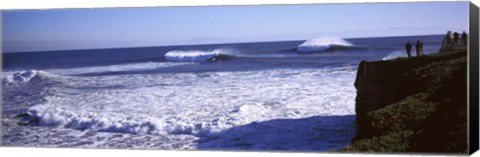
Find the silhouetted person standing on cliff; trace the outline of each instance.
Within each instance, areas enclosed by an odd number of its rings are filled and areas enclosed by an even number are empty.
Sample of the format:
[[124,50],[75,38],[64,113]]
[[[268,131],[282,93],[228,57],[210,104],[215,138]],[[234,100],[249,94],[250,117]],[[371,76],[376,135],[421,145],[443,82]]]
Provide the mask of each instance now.
[[439,53],[447,52],[449,50],[455,49],[454,48],[455,45],[452,33],[452,31],[447,31],[447,33],[442,41],[442,45],[439,51]]
[[458,32],[454,32],[453,35],[454,47],[458,46],[459,37],[459,33]]
[[443,40],[442,41],[442,45],[441,50],[449,50],[449,49],[453,48],[453,42],[452,35],[451,31],[447,31],[447,33]]
[[411,52],[410,54],[412,46],[408,40],[405,47],[406,49],[407,55],[410,59],[411,56]]
[[417,56],[423,55],[423,41],[422,43],[419,39],[418,41],[417,39],[416,48],[418,48]]
[[423,42],[422,42],[418,40],[417,41],[415,46],[416,50],[416,56],[424,55],[423,54]]
[[424,43],[420,41],[420,54],[423,55],[424,55],[423,50]]
[[467,46],[467,35],[465,31],[464,30],[461,37],[463,46]]

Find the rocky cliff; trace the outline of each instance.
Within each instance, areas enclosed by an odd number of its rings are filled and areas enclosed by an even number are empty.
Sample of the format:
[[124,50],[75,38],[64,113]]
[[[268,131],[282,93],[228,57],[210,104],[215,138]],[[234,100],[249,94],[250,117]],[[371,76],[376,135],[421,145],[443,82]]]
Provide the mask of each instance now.
[[350,151],[414,152],[448,152],[463,153],[467,151],[467,117],[466,113],[467,87],[467,75],[466,50],[457,50],[433,55],[408,58],[403,58],[389,61],[361,62],[359,66],[355,86],[357,90],[356,104],[357,122],[357,133],[351,145],[343,150]]

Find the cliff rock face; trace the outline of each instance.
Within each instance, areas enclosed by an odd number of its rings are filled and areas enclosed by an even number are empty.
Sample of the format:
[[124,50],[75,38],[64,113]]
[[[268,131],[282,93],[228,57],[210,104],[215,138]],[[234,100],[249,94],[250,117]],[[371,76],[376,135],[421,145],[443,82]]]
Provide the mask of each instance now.
[[[357,133],[351,145],[344,150],[365,151],[385,151],[390,152],[394,151],[445,152],[464,152],[466,148],[466,134],[458,130],[455,134],[455,129],[466,130],[466,82],[466,50],[460,50],[455,52],[409,58],[403,58],[389,61],[361,62],[359,66],[356,80],[354,85],[357,89],[356,105],[357,121]],[[446,143],[455,138],[459,143],[455,143],[453,147]],[[439,141],[431,138],[442,138],[453,132],[452,136]],[[431,148],[424,145],[431,145],[433,141],[438,142]],[[457,123],[446,125],[441,126],[443,122]],[[442,128],[444,132],[434,132]],[[437,122],[438,117],[444,121]]]
[[427,65],[432,62],[430,58],[423,57],[421,58],[415,58],[411,60],[401,59],[390,61],[384,61],[370,62],[362,61],[359,66],[356,80],[354,85],[357,89],[356,105],[357,121],[357,125],[358,127],[355,139],[360,139],[373,136],[375,132],[374,128],[368,127],[367,123],[369,123],[366,116],[367,113],[387,106],[417,92],[423,88],[423,83],[417,82],[415,78],[408,74],[412,69]]

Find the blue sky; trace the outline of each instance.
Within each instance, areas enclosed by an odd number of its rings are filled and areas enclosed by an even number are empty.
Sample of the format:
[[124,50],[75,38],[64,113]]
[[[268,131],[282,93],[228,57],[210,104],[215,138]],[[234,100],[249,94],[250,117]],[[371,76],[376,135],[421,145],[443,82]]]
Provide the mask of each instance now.
[[292,40],[304,40],[325,35],[332,35],[346,38],[359,37],[397,36],[433,34],[444,34],[446,30],[461,31],[468,29],[468,2],[426,2],[421,3],[385,3],[339,4],[295,5],[247,6],[176,7],[138,8],[80,9],[30,10],[20,10],[2,11],[2,39],[4,51],[30,51],[122,47],[175,45],[240,42]]

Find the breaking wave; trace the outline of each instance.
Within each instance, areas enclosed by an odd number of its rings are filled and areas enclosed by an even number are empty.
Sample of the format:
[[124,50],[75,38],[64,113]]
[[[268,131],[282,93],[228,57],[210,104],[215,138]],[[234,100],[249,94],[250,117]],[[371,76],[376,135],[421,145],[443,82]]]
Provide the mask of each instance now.
[[218,60],[236,56],[231,51],[222,49],[216,49],[212,51],[209,51],[193,50],[187,51],[175,50],[167,52],[164,56],[165,59],[169,61],[184,62],[213,62]]
[[44,71],[36,70],[29,70],[25,71],[15,72],[9,74],[7,73],[2,73],[5,75],[2,79],[2,85],[8,87],[14,86],[18,86],[26,84],[30,82],[41,82],[47,79],[52,77],[56,77],[56,75]]
[[349,49],[362,48],[360,47],[355,45],[341,38],[328,36],[324,36],[319,38],[308,40],[301,44],[297,46],[297,51],[305,53],[308,52],[321,52],[334,50],[345,49]]
[[129,117],[119,114],[107,113],[103,114],[99,114],[91,112],[77,111],[68,111],[58,108],[42,105],[38,105],[31,108],[26,114],[22,122],[23,124],[47,126],[63,126],[63,127],[81,130],[92,130],[108,132],[115,132],[139,134],[158,134],[162,127],[162,123],[154,118],[143,116]]

